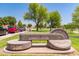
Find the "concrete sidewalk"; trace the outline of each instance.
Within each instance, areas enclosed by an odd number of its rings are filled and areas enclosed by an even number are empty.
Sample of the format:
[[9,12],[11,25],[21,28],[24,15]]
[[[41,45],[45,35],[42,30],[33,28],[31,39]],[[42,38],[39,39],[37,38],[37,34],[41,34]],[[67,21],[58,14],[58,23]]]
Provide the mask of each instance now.
[[[0,35],[0,40],[13,36],[20,34],[19,33],[23,33],[22,32],[18,32],[18,33],[14,33],[1,36]],[[24,30],[23,32],[25,32]]]
[[31,48],[26,50],[20,51],[10,51],[5,49],[4,47],[3,52],[3,53],[14,54],[71,54],[76,51],[74,50],[76,49],[72,48],[68,50],[56,50],[45,47],[31,47]]

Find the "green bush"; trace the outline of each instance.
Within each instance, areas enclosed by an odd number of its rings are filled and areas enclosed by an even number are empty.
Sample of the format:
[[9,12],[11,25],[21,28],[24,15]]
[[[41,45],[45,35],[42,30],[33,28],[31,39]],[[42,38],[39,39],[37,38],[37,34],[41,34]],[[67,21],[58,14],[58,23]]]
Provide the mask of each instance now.
[[9,27],[8,25],[8,28],[12,28],[14,27],[10,25]]
[[23,25],[21,21],[18,22],[18,27],[21,28],[23,27]]

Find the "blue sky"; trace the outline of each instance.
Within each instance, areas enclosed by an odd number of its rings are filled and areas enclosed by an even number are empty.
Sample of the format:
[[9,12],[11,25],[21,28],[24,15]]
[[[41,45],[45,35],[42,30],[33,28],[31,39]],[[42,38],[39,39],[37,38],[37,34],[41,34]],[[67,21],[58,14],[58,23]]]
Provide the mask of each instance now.
[[[28,11],[28,4],[24,3],[3,3],[1,4],[0,5],[0,17],[8,16],[12,16],[16,17],[17,21],[21,20],[22,22],[26,24],[30,23],[35,24],[33,21],[24,20],[23,17],[24,13]],[[71,22],[72,20],[72,14],[74,11],[77,5],[78,7],[79,5],[79,4],[75,3],[77,4],[73,3],[75,4],[71,3],[44,3],[46,4],[41,4],[43,5],[47,8],[49,12],[53,11],[58,10],[61,15],[62,19],[60,20],[62,20],[62,24],[66,24]]]

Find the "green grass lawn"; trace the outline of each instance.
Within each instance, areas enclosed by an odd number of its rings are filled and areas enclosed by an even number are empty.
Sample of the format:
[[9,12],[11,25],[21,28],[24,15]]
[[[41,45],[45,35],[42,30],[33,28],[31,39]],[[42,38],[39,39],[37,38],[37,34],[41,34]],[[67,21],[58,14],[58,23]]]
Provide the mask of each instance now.
[[18,35],[14,35],[16,36],[10,37],[5,39],[5,38],[2,40],[0,40],[0,48],[2,48],[6,46],[7,41],[12,40],[16,40],[20,37]]
[[67,34],[70,36],[79,36],[79,34],[71,33]]
[[[49,32],[51,30],[48,28],[41,28],[43,29],[39,29],[38,32]],[[31,31],[33,32],[37,32],[35,28]]]
[[[0,41],[0,48],[2,48],[3,49],[6,45],[7,41],[12,40],[16,40],[17,39],[18,41],[19,37],[20,36],[16,35],[12,37],[10,37],[5,39],[4,37],[4,39]],[[70,37],[71,42],[72,40],[72,45],[78,52],[79,54],[79,38],[72,38]],[[36,43],[47,43],[47,40],[34,40],[31,42]],[[3,55],[1,56],[6,55],[11,55],[13,56],[20,55],[18,56],[23,55],[28,55],[26,56],[31,55],[33,54],[1,54],[0,52],[0,55]],[[69,36],[79,36],[79,34],[70,33]],[[57,54],[53,54],[51,55],[55,55]],[[47,54],[50,55],[52,54]],[[63,55],[64,55],[64,54],[63,53]]]
[[[70,37],[71,43],[72,41],[72,45],[79,53],[79,38],[74,37],[76,38],[72,37]],[[71,33],[67,34],[70,36],[79,36],[79,34]]]
[[79,38],[70,38],[72,42],[72,46],[79,52]]

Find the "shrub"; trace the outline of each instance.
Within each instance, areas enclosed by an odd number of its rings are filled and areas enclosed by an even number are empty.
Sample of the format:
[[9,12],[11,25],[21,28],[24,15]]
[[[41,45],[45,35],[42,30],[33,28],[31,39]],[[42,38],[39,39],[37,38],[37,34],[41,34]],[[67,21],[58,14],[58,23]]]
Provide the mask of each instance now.
[[23,27],[23,25],[21,21],[18,22],[18,27],[21,28]]

